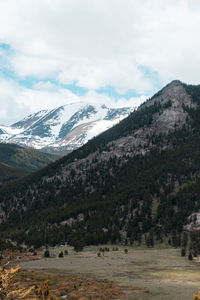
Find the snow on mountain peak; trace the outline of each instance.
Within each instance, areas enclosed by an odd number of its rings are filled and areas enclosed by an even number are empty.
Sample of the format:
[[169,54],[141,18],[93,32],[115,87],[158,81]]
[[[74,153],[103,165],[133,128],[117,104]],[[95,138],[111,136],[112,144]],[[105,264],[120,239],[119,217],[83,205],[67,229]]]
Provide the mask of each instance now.
[[121,120],[129,115],[135,108],[126,107],[122,108],[109,108],[104,104],[98,104],[80,102],[76,103],[72,103],[61,106],[51,110],[44,110],[34,113],[15,123],[10,126],[0,126],[0,142],[16,143],[25,146],[40,149],[47,147],[55,148],[56,147],[64,147],[71,150],[79,147],[86,143],[90,139],[111,127]]

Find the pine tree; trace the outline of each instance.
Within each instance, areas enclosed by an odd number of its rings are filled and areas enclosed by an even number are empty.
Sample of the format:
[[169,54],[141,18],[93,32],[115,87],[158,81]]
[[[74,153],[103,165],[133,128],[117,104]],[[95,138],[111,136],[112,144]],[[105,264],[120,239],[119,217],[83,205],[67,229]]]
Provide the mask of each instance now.
[[178,246],[178,240],[177,235],[175,231],[173,231],[172,234],[172,239],[171,237],[172,245],[173,247],[177,248]]
[[146,236],[146,240],[145,240],[147,248],[148,247],[154,247],[154,239],[153,232],[151,232]]
[[182,238],[181,245],[183,248],[186,248],[188,243],[188,236],[186,232],[183,232]]
[[50,256],[50,253],[48,249],[46,249],[44,253],[44,257],[47,258],[51,257]]
[[186,250],[182,248],[181,252],[181,256],[184,257],[186,254]]
[[193,260],[193,257],[191,251],[188,256],[188,260]]
[[62,251],[61,251],[58,256],[59,258],[63,258],[64,256]]

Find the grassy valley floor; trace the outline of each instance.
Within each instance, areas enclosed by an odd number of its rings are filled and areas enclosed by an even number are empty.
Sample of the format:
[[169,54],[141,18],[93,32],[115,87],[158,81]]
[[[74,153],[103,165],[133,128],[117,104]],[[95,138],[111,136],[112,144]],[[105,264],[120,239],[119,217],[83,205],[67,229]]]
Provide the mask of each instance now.
[[24,269],[31,269],[54,274],[61,274],[66,275],[75,274],[87,276],[99,279],[106,279],[114,282],[120,285],[127,286],[138,287],[142,290],[136,289],[135,291],[127,290],[127,299],[132,300],[143,300],[147,299],[162,300],[166,300],[171,299],[176,300],[193,299],[193,293],[196,293],[200,287],[200,263],[188,261],[187,257],[180,257],[180,249],[146,249],[127,247],[129,253],[125,254],[124,251],[125,247],[119,247],[119,251],[115,251],[105,252],[104,256],[97,257],[98,247],[86,247],[84,251],[76,254],[70,247],[62,247],[62,248],[49,249],[54,255],[62,250],[68,249],[69,254],[61,258],[51,258],[21,263]]

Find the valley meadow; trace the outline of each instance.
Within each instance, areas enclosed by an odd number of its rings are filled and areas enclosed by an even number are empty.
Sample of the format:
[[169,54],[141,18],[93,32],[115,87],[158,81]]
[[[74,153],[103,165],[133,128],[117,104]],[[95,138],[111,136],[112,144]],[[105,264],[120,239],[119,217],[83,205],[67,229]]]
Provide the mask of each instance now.
[[[112,281],[116,284],[124,287],[124,297],[120,298],[131,300],[167,300],[171,299],[176,300],[193,299],[193,294],[197,292],[200,287],[200,264],[196,261],[189,261],[187,257],[181,257],[180,253],[180,249],[176,249],[168,248],[169,249],[155,248],[150,249],[144,248],[118,246],[118,251],[112,251],[114,246],[112,245],[109,252],[105,252],[99,258],[98,253],[99,248],[94,246],[86,247],[83,252],[75,253],[71,247],[60,247],[50,248],[50,253],[56,256],[61,251],[68,250],[68,254],[61,258],[56,257],[52,258],[46,258],[39,260],[26,262],[22,263],[22,269],[30,269],[44,273],[62,275],[75,275],[99,279],[104,279]],[[127,254],[123,251],[126,249],[129,250]]]

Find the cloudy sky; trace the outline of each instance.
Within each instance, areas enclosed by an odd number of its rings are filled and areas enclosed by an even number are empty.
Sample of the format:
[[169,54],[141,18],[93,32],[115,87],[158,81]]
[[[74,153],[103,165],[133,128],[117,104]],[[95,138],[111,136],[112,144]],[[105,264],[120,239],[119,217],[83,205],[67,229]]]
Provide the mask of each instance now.
[[200,27],[200,0],[71,0],[0,0],[0,124],[9,124],[33,112],[46,108],[53,108],[60,105],[77,101],[94,102],[104,103],[111,106],[125,106],[138,104],[146,96],[150,96],[167,83],[174,79],[179,79],[184,82],[196,84],[200,83],[200,41],[199,37]]

